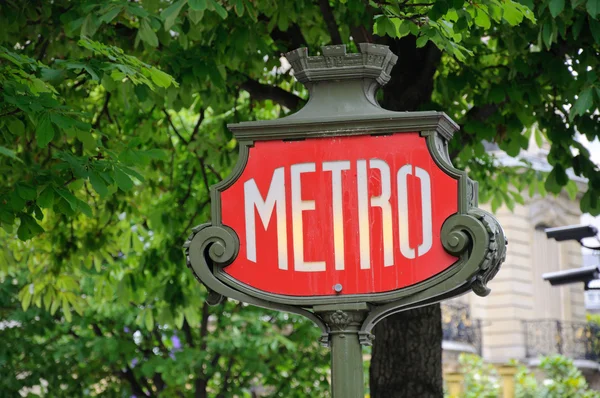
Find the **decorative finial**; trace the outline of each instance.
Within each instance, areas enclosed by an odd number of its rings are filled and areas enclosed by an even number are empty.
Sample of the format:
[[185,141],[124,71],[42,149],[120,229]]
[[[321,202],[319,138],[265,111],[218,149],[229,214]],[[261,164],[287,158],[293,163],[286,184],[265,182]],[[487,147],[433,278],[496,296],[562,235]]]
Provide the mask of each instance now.
[[368,43],[359,43],[360,53],[347,54],[345,45],[322,46],[322,56],[308,56],[307,48],[300,48],[284,54],[294,69],[295,78],[303,84],[316,81],[367,78],[375,79],[379,85],[384,85],[390,80],[390,73],[398,58],[387,46]]

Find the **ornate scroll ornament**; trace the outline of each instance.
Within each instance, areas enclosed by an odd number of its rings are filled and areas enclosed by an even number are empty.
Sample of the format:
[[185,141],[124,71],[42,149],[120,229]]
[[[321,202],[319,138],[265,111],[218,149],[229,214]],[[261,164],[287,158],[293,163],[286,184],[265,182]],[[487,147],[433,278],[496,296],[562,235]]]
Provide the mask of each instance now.
[[[496,274],[506,255],[506,241],[503,230],[492,215],[477,208],[477,183],[469,179],[464,171],[454,168],[448,155],[448,142],[459,127],[442,112],[392,112],[380,108],[374,97],[376,89],[387,81],[396,58],[385,46],[361,44],[361,54],[346,54],[343,46],[324,47],[322,57],[308,57],[306,49],[296,50],[286,55],[293,66],[297,78],[308,86],[311,93],[311,100],[302,110],[291,116],[271,121],[247,122],[229,126],[240,144],[240,157],[235,169],[227,179],[211,188],[212,208],[212,222],[195,227],[185,244],[187,264],[201,283],[209,290],[208,303],[215,305],[227,297],[261,307],[299,314],[310,319],[323,330],[322,342],[327,345],[330,333],[350,327],[356,327],[361,343],[368,346],[372,339],[371,331],[375,324],[390,314],[434,303],[472,291],[481,296],[489,295],[487,284]],[[235,183],[246,167],[250,150],[257,141],[374,134],[399,134],[418,131],[425,139],[431,158],[443,172],[457,181],[458,191],[458,211],[444,221],[440,234],[444,250],[458,258],[453,265],[430,278],[416,284],[396,290],[378,293],[299,297],[264,292],[236,280],[222,270],[235,260],[239,250],[239,240],[234,230],[222,223],[221,204],[221,193]],[[336,106],[335,101],[326,96],[333,91],[345,95],[342,109]]]

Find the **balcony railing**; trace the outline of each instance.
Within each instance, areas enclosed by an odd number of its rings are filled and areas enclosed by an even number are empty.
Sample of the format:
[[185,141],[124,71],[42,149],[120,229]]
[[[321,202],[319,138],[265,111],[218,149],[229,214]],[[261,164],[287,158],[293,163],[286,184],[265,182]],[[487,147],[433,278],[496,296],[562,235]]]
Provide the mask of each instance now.
[[574,359],[583,359],[595,361],[599,361],[600,343],[600,328],[596,325],[583,322],[568,322],[552,320],[536,320],[534,321],[524,321],[526,352],[526,357],[531,358],[554,354],[561,354]]
[[441,304],[442,314],[443,340],[468,344],[475,348],[477,353],[481,355],[482,342],[481,325],[480,320],[473,320],[470,315],[469,306],[466,304],[448,302]]

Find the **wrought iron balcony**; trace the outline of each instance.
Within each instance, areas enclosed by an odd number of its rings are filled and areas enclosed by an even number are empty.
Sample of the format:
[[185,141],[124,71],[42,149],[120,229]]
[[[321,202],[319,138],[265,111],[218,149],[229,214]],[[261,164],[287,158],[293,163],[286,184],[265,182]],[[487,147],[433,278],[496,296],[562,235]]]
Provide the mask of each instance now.
[[552,320],[536,320],[534,321],[524,321],[526,352],[526,357],[531,358],[554,354],[559,354],[564,355],[573,359],[582,359],[596,361],[600,359],[599,355],[600,349],[600,329],[597,325],[584,322],[568,322]]
[[451,302],[446,302],[441,305],[442,313],[443,340],[448,341],[468,344],[474,348],[480,356],[481,354],[482,343],[481,324],[481,320],[472,320],[468,304],[464,304]]

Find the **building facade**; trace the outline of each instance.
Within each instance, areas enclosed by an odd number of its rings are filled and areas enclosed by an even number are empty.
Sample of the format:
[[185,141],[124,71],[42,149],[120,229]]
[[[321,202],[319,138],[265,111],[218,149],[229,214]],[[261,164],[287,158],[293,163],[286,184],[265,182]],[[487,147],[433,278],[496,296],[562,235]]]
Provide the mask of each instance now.
[[[524,205],[516,204],[513,211],[503,207],[494,213],[505,230],[508,241],[507,257],[498,274],[488,285],[491,289],[491,295],[483,298],[471,293],[442,304],[444,335],[444,361],[446,366],[452,368],[461,352],[479,353],[489,363],[505,363],[513,359],[532,366],[538,365],[540,356],[558,353],[570,357],[594,385],[600,377],[600,366],[598,360],[600,330],[586,320],[586,303],[591,313],[600,311],[600,292],[585,292],[582,283],[560,286],[552,286],[542,279],[542,274],[599,263],[596,256],[584,257],[580,246],[576,241],[557,242],[546,237],[544,228],[580,224],[581,214],[578,202],[564,195],[529,198]],[[584,181],[576,181],[581,190],[585,189]]]

